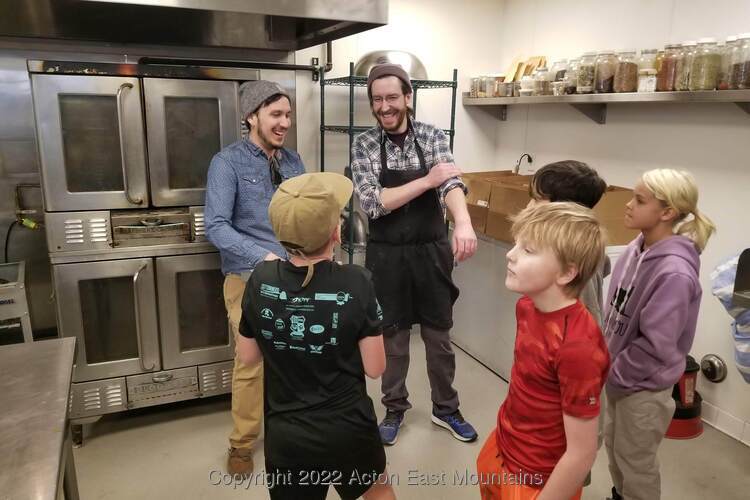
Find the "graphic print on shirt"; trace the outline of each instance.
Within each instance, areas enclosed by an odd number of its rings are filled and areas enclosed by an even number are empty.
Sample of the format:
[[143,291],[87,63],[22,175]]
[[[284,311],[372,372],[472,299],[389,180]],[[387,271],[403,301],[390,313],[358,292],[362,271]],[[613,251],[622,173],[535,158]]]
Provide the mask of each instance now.
[[349,293],[339,292],[335,294],[331,293],[315,293],[315,301],[334,301],[337,305],[342,306],[346,304],[350,300],[354,297]]
[[616,335],[622,336],[627,329],[627,326],[631,317],[624,312],[634,291],[634,287],[631,287],[628,291],[621,287],[618,287],[615,292],[610,303],[611,309],[610,314],[614,316],[614,323],[610,328],[608,320],[605,326],[605,336]]
[[292,315],[290,318],[290,328],[291,332],[290,335],[293,339],[298,340],[304,339],[305,325],[306,318],[304,316]]

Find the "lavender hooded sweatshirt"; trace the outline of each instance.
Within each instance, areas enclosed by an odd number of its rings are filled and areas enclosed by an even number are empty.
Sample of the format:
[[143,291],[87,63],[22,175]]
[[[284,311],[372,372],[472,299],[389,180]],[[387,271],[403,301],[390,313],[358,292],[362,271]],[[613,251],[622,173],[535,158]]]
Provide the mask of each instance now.
[[628,245],[614,269],[605,308],[604,332],[612,363],[607,385],[612,390],[627,393],[645,390],[658,391],[672,387],[684,372],[686,357],[693,344],[702,291],[699,281],[699,254],[692,240],[679,234],[660,241],[643,251],[643,234],[639,236]]

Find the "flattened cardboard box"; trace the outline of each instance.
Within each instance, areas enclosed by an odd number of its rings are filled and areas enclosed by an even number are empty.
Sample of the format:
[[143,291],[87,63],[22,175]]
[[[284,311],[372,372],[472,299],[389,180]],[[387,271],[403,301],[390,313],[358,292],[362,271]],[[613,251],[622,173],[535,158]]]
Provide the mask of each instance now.
[[[506,177],[514,175],[509,169],[502,171],[495,171],[468,173],[462,175],[462,179],[468,190],[468,194],[466,198],[467,207],[475,232],[479,234],[484,234],[489,210],[490,196],[492,186],[495,181]],[[452,214],[448,213],[449,220],[453,221]]]
[[[485,230],[485,234],[498,240],[512,243],[511,226],[509,216],[516,214],[526,206],[530,200],[529,191],[530,176],[513,175],[501,179],[497,179],[491,188],[489,208]],[[603,197],[594,208],[594,212],[607,231],[608,245],[625,245],[637,236],[638,231],[629,229],[624,226],[624,215],[625,205],[632,197],[632,190],[617,186],[609,186]]]

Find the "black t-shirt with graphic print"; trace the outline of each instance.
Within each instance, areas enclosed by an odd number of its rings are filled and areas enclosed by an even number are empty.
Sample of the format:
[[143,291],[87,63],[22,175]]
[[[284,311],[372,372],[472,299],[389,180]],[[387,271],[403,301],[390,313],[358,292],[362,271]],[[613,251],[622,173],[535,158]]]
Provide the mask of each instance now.
[[277,260],[263,263],[255,269],[248,282],[242,302],[243,313],[239,330],[242,335],[256,340],[264,357],[265,451],[267,461],[277,466],[334,466],[360,460],[382,451],[373,404],[366,392],[365,377],[358,341],[364,337],[380,335],[382,313],[378,304],[369,271],[359,266],[337,264],[328,260],[316,263],[312,280],[303,290],[301,286],[307,272],[307,267],[296,267],[289,262]]

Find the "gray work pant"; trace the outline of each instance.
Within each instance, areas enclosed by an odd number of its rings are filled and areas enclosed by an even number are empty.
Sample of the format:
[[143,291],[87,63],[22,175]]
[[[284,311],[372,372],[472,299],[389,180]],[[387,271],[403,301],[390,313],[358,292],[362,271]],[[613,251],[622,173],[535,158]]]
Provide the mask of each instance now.
[[[449,330],[437,330],[425,325],[421,325],[421,336],[425,346],[427,368],[434,414],[440,416],[449,415],[458,410],[459,403],[457,391],[453,387],[455,372],[455,357],[450,341]],[[386,368],[382,378],[382,402],[388,411],[403,412],[412,407],[408,400],[408,392],[406,386],[406,380],[409,364],[409,352],[410,330],[404,329],[384,335],[384,340],[386,356]]]

